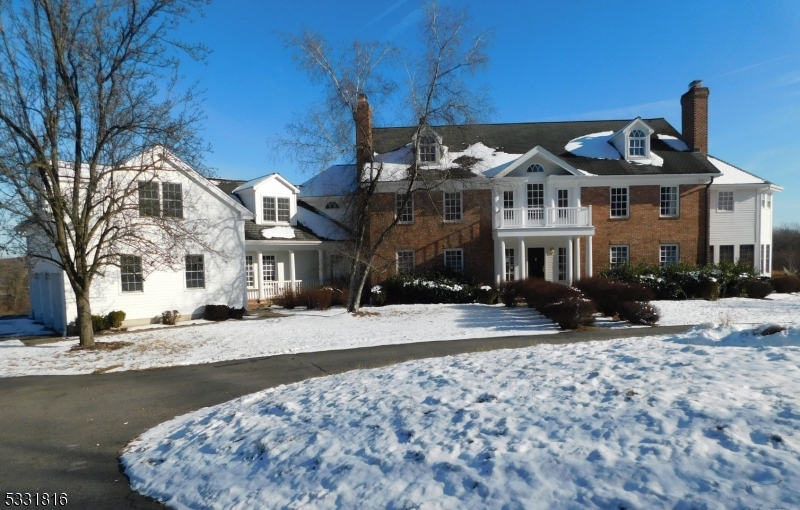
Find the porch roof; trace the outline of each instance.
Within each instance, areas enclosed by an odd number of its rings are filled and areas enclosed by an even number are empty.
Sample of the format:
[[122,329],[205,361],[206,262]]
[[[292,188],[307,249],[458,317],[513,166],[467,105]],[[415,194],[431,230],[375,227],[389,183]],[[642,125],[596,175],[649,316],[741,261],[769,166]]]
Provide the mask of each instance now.
[[[250,241],[269,241],[269,239],[265,239],[261,232],[269,226],[256,224],[252,219],[245,222],[245,240]],[[318,242],[323,240],[315,235],[311,230],[302,225],[295,225],[290,227],[293,229],[295,236],[293,239],[279,239],[282,241],[292,241],[305,242],[314,241]]]

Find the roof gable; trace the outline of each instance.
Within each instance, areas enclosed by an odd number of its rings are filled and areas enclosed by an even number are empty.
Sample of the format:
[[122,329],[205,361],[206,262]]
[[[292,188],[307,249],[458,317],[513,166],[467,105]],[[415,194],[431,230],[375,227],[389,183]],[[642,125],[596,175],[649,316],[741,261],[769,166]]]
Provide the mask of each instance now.
[[295,194],[299,193],[300,190],[279,174],[277,173],[273,173],[246,182],[233,190],[232,193],[237,193],[252,189],[256,190],[265,184],[270,182],[275,181],[283,185]]
[[583,175],[580,171],[568,163],[557,157],[541,146],[538,145],[532,149],[495,175],[493,177],[498,178],[505,177],[515,170],[529,163],[531,158],[537,155],[539,155],[548,161],[574,175]]

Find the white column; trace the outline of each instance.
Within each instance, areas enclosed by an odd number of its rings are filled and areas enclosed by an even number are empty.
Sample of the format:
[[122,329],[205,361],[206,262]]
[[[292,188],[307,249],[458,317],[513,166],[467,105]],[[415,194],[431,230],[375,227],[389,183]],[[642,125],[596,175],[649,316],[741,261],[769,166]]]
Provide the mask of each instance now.
[[580,261],[581,261],[580,252],[580,237],[575,237],[575,254],[574,258],[575,272],[575,279],[578,280],[581,278]]
[[317,250],[318,254],[318,269],[319,285],[322,286],[324,285],[324,259],[323,250],[319,249],[321,250]]
[[499,281],[501,282],[505,281],[506,268],[505,249],[506,248],[504,240],[500,240],[500,270]]
[[519,249],[520,253],[518,258],[519,260],[519,275],[521,280],[527,279],[526,249],[525,250],[526,244],[524,238],[520,238],[519,243]]
[[586,236],[586,256],[585,254],[586,260],[586,277],[593,277],[592,256],[592,242],[593,236],[589,235],[590,236]]
[[567,284],[572,286],[573,280],[573,265],[574,261],[573,256],[573,237],[568,237],[566,260],[567,258]]
[[255,277],[257,284],[259,299],[264,301],[265,297],[265,293],[263,277],[263,257],[261,251],[256,254],[257,259],[256,264],[256,268],[257,273]]
[[295,256],[294,251],[289,251],[289,261],[290,279],[293,290],[295,287],[296,274],[295,271]]

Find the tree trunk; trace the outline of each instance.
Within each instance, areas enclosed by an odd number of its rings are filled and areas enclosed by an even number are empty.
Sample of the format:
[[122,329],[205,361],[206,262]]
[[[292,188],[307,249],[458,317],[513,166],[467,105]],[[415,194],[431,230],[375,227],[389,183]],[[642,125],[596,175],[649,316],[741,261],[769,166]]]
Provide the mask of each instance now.
[[94,334],[92,324],[91,310],[88,292],[84,292],[80,293],[76,292],[76,302],[78,314],[77,323],[78,323],[80,340],[80,346],[85,347],[95,347]]

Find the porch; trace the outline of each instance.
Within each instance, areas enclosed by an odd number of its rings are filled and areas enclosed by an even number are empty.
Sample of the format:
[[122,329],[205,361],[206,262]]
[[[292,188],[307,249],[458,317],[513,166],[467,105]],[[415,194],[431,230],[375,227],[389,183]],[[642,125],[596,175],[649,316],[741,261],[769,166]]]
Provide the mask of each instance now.
[[584,229],[578,229],[558,235],[523,235],[505,236],[495,231],[495,280],[497,285],[503,282],[520,280],[528,278],[541,278],[549,281],[570,285],[584,274],[588,277],[593,275],[592,259],[593,255],[592,241],[594,233],[594,227]]
[[278,249],[272,247],[256,251],[247,251],[245,265],[247,285],[247,301],[271,299],[291,289],[296,292],[313,289],[326,285],[346,272],[345,257],[335,249]]

